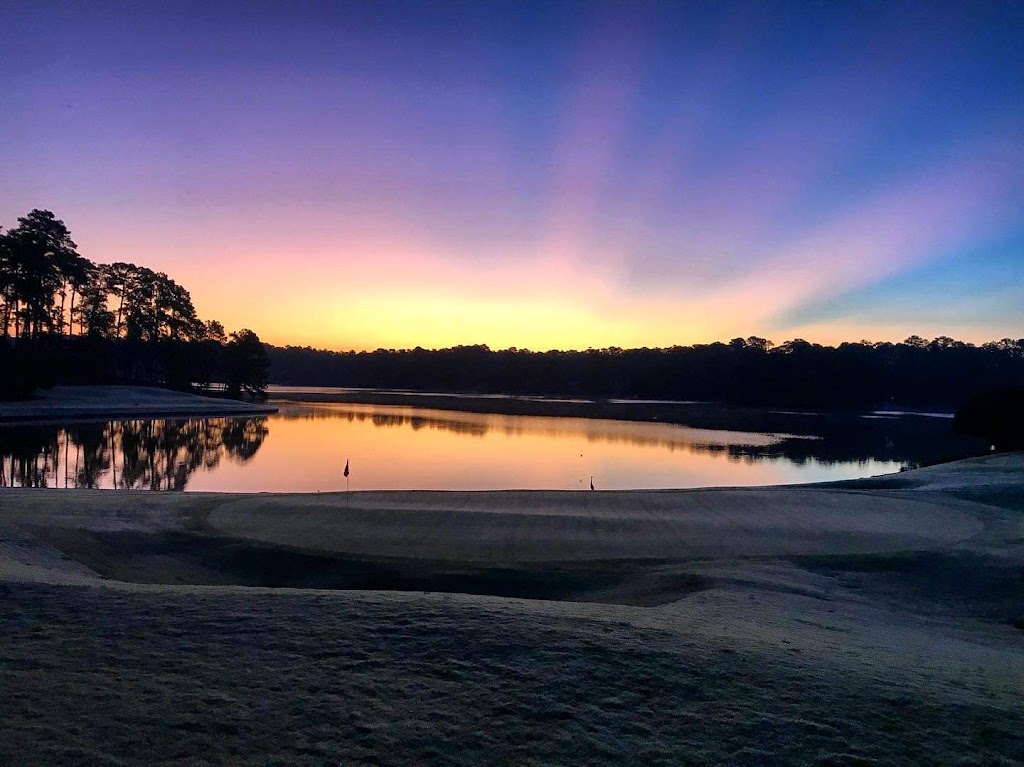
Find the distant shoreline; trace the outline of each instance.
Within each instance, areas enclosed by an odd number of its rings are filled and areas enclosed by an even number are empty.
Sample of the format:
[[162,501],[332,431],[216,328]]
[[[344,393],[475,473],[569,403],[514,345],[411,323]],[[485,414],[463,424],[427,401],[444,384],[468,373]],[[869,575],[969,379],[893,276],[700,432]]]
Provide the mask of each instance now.
[[277,412],[277,408],[270,405],[249,403],[203,396],[151,387],[131,386],[59,386],[42,392],[33,399],[0,403],[0,425],[26,425],[104,420],[119,418],[173,418],[264,415]]
[[[268,402],[358,404],[517,416],[561,417],[677,424],[700,428],[778,433],[782,432],[821,431],[822,426],[862,421],[866,418],[908,417],[933,419],[950,417],[946,414],[906,411],[879,413],[861,409],[812,410],[731,405],[714,402],[569,398],[461,393],[347,389],[324,391],[319,387],[283,387],[280,392],[271,387]],[[28,400],[0,402],[0,425],[64,422],[126,417],[158,418],[165,417],[263,415],[279,412],[273,404],[258,404],[172,391],[156,387],[112,386],[60,386],[45,390]]]
[[0,426],[59,425],[120,419],[231,417],[265,416],[279,412],[277,405],[362,405],[515,416],[593,419],[686,426],[692,428],[766,434],[798,438],[797,457],[812,458],[838,453],[854,461],[877,452],[876,444],[883,439],[896,446],[893,460],[910,461],[917,465],[928,465],[987,453],[987,444],[952,434],[951,419],[934,414],[906,412],[880,413],[859,410],[809,411],[733,406],[710,402],[676,402],[652,400],[597,400],[404,391],[296,389],[269,390],[270,401],[258,404],[195,395],[150,387],[114,386],[64,386],[42,391],[35,399],[0,403]]
[[[455,393],[342,389],[335,391],[300,391],[298,387],[277,391],[272,387],[268,394],[272,402],[359,404],[518,416],[567,417],[677,424],[700,428],[777,433],[796,433],[806,429],[819,431],[823,422],[832,424],[862,421],[865,416],[877,417],[869,410],[807,410],[788,408],[751,407],[708,402],[566,398],[535,396],[503,396]],[[937,420],[936,415],[945,419],[946,414],[907,412],[900,416]]]
[[306,391],[269,388],[270,403],[357,405],[406,408],[500,415],[611,420],[684,426],[691,428],[777,435],[785,440],[788,455],[794,459],[861,460],[877,455],[882,444],[890,460],[921,466],[987,454],[989,446],[980,440],[955,434],[948,414],[903,411],[839,410],[814,411],[785,408],[744,407],[711,402],[677,402],[650,400],[603,400],[412,392],[347,389]]

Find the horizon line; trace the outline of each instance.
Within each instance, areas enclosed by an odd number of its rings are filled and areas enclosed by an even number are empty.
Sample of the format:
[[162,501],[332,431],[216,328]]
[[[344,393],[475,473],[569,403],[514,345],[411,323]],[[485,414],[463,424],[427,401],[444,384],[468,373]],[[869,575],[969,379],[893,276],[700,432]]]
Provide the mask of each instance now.
[[[340,354],[357,354],[383,352],[395,353],[420,351],[429,352],[439,352],[463,349],[481,349],[491,353],[511,352],[542,353],[560,352],[565,353],[601,352],[614,351],[657,351],[718,345],[731,346],[733,341],[742,340],[746,347],[756,348],[757,344],[746,343],[752,339],[766,341],[768,345],[765,351],[776,350],[788,344],[802,342],[812,346],[835,349],[845,345],[915,345],[926,348],[938,339],[946,339],[965,348],[979,348],[1008,341],[1015,344],[1024,345],[1024,337],[1014,338],[1007,336],[979,343],[963,340],[947,335],[938,335],[930,338],[913,334],[900,340],[875,340],[863,339],[833,343],[821,343],[797,337],[778,343],[760,336],[734,337],[730,339],[665,346],[644,346],[622,347],[613,345],[600,347],[535,349],[513,346],[502,348],[493,348],[486,343],[470,343],[430,348],[420,346],[408,347],[389,347],[336,349],[291,343],[285,344],[262,342],[267,346],[282,349],[300,349],[323,353]],[[920,339],[921,344],[907,344],[907,340]]]

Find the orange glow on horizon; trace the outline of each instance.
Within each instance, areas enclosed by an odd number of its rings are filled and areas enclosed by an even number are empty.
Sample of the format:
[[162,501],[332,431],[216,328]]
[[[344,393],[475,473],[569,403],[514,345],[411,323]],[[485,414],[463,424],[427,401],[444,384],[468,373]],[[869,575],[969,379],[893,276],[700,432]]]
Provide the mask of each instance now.
[[975,343],[1021,335],[1024,324],[1024,177],[1020,13],[971,4],[885,4],[885,13],[853,3],[708,4],[697,14],[685,3],[506,3],[458,14],[444,4],[255,3],[243,22],[216,3],[201,23],[176,4],[55,4],[41,24],[31,2],[4,12],[5,119],[0,121],[0,228],[9,229],[33,207],[48,209],[67,224],[82,256],[96,263],[129,262],[165,273],[190,292],[199,315],[233,330],[249,327],[268,343],[340,350],[471,345],[547,349],[667,347],[758,335],[779,343],[799,337],[819,343],[944,335]]
[[[201,318],[220,320],[229,331],[249,326],[267,343],[337,350],[437,348],[486,343],[490,348],[559,349],[666,347],[758,335],[779,343],[796,338],[832,345],[846,341],[901,341],[909,335],[949,335],[975,344],[1014,335],[1014,319],[980,308],[953,322],[862,314],[807,323],[787,323],[778,319],[810,299],[822,300],[917,264],[934,247],[936,222],[959,219],[957,212],[981,206],[987,194],[967,192],[958,179],[970,176],[971,162],[964,162],[923,181],[916,179],[841,214],[815,231],[718,274],[713,257],[701,268],[705,245],[697,229],[691,243],[680,242],[680,261],[693,260],[696,266],[646,285],[632,282],[627,244],[610,241],[587,246],[570,231],[553,228],[541,242],[483,246],[477,252],[460,245],[435,241],[412,223],[371,208],[354,225],[335,225],[297,207],[265,211],[268,217],[253,222],[244,210],[227,211],[221,218],[207,212],[184,229],[160,220],[157,210],[115,230],[79,230],[76,219],[69,220],[83,255],[105,263],[123,259],[166,272],[189,290]],[[902,227],[893,225],[894,210],[911,212]],[[943,196],[926,198],[922,189],[949,189]],[[277,226],[282,219],[290,220],[295,230]],[[92,220],[87,209],[80,220]]]

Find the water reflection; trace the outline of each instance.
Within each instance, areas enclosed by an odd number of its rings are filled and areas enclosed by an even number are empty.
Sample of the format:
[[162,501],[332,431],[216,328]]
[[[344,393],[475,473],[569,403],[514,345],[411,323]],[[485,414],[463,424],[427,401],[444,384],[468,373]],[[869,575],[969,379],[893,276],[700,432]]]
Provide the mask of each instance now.
[[341,471],[350,458],[352,489],[588,489],[591,474],[598,489],[656,488],[770,484],[815,481],[898,471],[900,463],[884,460],[833,462],[810,456],[797,463],[784,455],[790,444],[818,445],[822,440],[810,437],[691,428],[679,425],[594,419],[470,413],[416,407],[330,403],[280,403],[281,411],[269,419],[273,436],[253,463],[252,471],[225,467],[214,474],[197,477],[190,489],[287,490],[299,491],[338,490],[346,487]]
[[858,416],[798,417],[790,425],[801,433],[762,433],[695,428],[667,423],[469,413],[400,406],[279,402],[282,411],[270,417],[130,420],[91,424],[0,428],[0,484],[8,486],[177,490],[306,492],[344,489],[341,471],[347,459],[352,461],[351,489],[587,489],[592,475],[598,489],[659,488],[754,485],[822,481],[887,473],[937,454],[952,458],[960,447],[943,441],[950,424],[934,418],[865,419]]
[[307,421],[344,419],[351,423],[371,422],[373,426],[395,428],[408,427],[412,430],[433,429],[462,435],[483,437],[490,433],[497,433],[507,437],[538,435],[556,439],[582,435],[590,442],[607,442],[649,447],[660,447],[671,451],[682,449],[735,450],[734,455],[760,454],[761,449],[790,440],[819,439],[812,435],[768,434],[694,428],[681,425],[594,419],[533,416],[518,416],[361,405],[311,405],[284,406],[278,417],[286,421]]
[[198,471],[213,471],[226,459],[241,465],[255,457],[269,433],[265,417],[250,418],[227,418],[128,420],[76,424],[60,427],[45,425],[0,428],[0,486],[23,487],[96,488],[171,490],[185,490],[192,476]]

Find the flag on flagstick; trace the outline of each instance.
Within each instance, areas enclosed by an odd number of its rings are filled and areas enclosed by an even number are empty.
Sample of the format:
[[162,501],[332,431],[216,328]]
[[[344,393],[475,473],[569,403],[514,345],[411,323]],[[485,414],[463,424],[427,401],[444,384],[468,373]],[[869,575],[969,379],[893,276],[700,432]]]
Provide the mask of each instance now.
[[348,478],[350,473],[349,466],[349,461],[347,458],[343,474],[344,478]]

